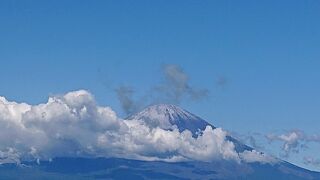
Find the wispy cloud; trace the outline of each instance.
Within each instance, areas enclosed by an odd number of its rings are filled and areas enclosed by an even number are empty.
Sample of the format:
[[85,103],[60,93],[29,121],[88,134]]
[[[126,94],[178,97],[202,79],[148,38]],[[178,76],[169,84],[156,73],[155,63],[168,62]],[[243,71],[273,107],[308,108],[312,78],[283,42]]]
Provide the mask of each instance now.
[[157,89],[165,95],[168,100],[170,100],[174,102],[179,104],[183,98],[189,98],[192,100],[200,100],[208,96],[209,91],[206,89],[199,89],[191,85],[190,82],[189,77],[183,70],[180,66],[171,64],[168,64],[163,66],[163,72],[165,79],[164,83],[157,86]]
[[292,130],[282,134],[269,134],[265,136],[266,138],[270,143],[274,141],[277,141],[282,143],[282,148],[283,154],[281,154],[282,156],[287,158],[293,153],[298,153],[302,150],[308,148],[308,144],[311,143],[320,143],[320,136],[318,135],[309,135],[304,132],[301,130]]
[[320,167],[320,159],[317,159],[313,157],[311,157],[307,156],[309,157],[304,157],[303,162],[305,165],[311,165],[316,167]]
[[126,86],[119,86],[119,87],[115,89],[116,94],[118,99],[120,103],[122,108],[127,115],[134,114],[132,113],[136,112],[139,108],[138,102],[134,99],[133,93],[134,95],[134,91],[132,87]]
[[275,141],[279,141],[283,143],[282,147],[283,153],[284,151],[283,157],[290,157],[288,156],[292,153],[298,153],[301,147],[302,149],[303,145],[303,138],[301,133],[297,131],[293,131],[285,134],[277,135],[272,134],[266,135],[266,137],[270,142]]
[[231,132],[232,136],[235,137],[243,143],[250,146],[255,149],[261,151],[263,151],[265,148],[262,142],[261,143],[261,139],[265,139],[263,138],[263,134],[257,132],[242,134],[235,132]]
[[217,83],[218,87],[220,87],[224,89],[228,84],[229,83],[229,79],[224,76],[219,76],[216,80],[216,85]]
[[250,151],[245,151],[242,153],[240,153],[241,158],[246,162],[250,162],[249,163],[253,162],[268,163],[272,163],[277,162],[277,159],[273,157],[258,151],[254,150]]
[[180,66],[172,64],[167,64],[162,66],[161,73],[164,80],[152,87],[151,87],[139,97],[135,97],[134,91],[132,87],[127,85],[125,86],[120,86],[115,89],[116,94],[124,112],[128,115],[130,115],[145,106],[156,103],[167,103],[180,104],[182,100],[198,101],[207,98],[209,95],[209,90],[204,88],[197,88],[191,84],[190,79],[187,73]]

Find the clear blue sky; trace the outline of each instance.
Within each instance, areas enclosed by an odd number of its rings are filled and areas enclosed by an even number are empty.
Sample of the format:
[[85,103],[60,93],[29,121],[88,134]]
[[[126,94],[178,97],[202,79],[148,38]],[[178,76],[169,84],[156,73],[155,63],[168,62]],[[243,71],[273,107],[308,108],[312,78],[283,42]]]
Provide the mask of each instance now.
[[[240,133],[256,132],[265,133],[295,129],[300,129],[311,134],[319,132],[320,124],[320,20],[320,1],[311,0],[265,1],[230,1],[226,0],[208,1],[105,1],[8,1],[0,1],[0,95],[11,100],[33,104],[45,102],[50,94],[56,94],[79,89],[86,89],[94,94],[99,104],[110,106],[121,115],[123,115],[113,89],[120,85],[129,85],[134,87],[136,92],[140,94],[161,81],[161,65],[166,64],[178,64],[189,75],[191,83],[196,87],[210,89],[210,96],[206,100],[198,102],[184,101],[181,106],[223,128]],[[216,81],[220,76],[228,79],[224,88],[217,87]],[[305,154],[320,158],[315,149],[310,148]],[[291,161],[300,164],[298,160],[292,158]]]

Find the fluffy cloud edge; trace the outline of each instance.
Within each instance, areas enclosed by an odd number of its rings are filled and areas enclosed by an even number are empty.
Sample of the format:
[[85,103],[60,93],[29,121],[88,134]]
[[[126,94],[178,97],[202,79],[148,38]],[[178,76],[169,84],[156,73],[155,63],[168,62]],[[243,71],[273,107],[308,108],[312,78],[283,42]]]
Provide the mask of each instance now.
[[275,162],[265,155],[254,150],[240,153],[235,151],[234,144],[226,139],[227,132],[219,128],[213,129],[209,126],[197,137],[193,137],[191,132],[187,130],[180,132],[175,128],[172,130],[165,130],[158,127],[150,127],[141,121],[120,119],[117,115],[110,107],[105,107],[97,105],[93,95],[84,89],[67,93],[63,95],[50,97],[46,103],[35,105],[30,105],[26,103],[20,103],[9,101],[4,97],[0,97],[0,127],[2,128],[0,132],[0,163],[20,163],[21,160],[36,159],[50,159],[56,157],[66,156],[77,157],[110,157],[125,158],[152,161],[166,161],[171,162],[195,160],[200,161],[229,160],[237,162],[260,162],[264,163]]

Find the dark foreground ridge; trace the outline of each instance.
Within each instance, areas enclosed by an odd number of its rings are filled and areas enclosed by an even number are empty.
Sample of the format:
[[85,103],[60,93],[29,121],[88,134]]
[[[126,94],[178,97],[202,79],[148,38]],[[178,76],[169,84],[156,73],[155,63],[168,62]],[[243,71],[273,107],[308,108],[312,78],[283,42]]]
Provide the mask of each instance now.
[[272,165],[256,163],[240,164],[228,161],[218,161],[210,163],[200,162],[185,162],[173,163],[152,161],[154,162],[112,158],[98,158],[94,159],[84,158],[56,158],[51,161],[41,161],[39,165],[37,162],[23,162],[24,165],[6,164],[0,166],[0,179],[73,179],[77,180],[102,179],[130,179],[134,180],[151,179],[209,179],[218,180],[222,179],[233,180],[268,180],[272,179],[279,180],[291,180],[320,179],[319,173],[314,172],[303,169],[288,163],[281,163]]

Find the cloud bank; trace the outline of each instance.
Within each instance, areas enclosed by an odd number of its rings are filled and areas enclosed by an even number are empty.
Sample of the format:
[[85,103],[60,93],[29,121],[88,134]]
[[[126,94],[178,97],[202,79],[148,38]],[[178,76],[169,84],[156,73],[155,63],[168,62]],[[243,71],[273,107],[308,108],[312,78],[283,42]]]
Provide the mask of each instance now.
[[226,139],[227,133],[219,128],[213,129],[209,126],[203,131],[201,135],[195,138],[190,131],[186,130],[180,133],[176,127],[171,130],[165,130],[158,127],[150,127],[142,121],[134,120],[126,120],[120,119],[114,111],[109,107],[98,106],[93,95],[84,90],[79,90],[56,96],[50,97],[46,103],[36,105],[32,105],[10,101],[3,97],[0,97],[0,163],[20,163],[21,160],[28,160],[41,159],[48,160],[55,157],[117,157],[152,161],[156,160],[177,162],[176,161],[196,160],[200,161],[229,160],[237,162],[252,162],[257,161],[262,162],[266,161],[263,155],[255,151],[250,152],[237,153],[234,148],[234,144]]

